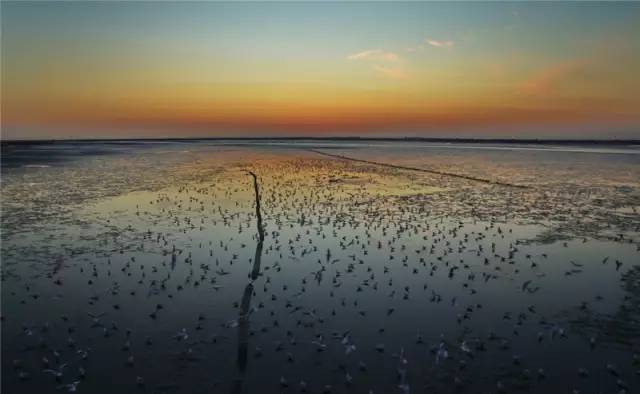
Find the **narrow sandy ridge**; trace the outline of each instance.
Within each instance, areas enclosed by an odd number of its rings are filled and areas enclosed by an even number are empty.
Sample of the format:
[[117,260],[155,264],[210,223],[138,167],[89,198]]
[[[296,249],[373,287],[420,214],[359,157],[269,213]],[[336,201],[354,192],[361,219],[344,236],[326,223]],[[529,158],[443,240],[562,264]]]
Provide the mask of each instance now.
[[530,188],[530,186],[514,184],[503,182],[480,178],[470,176],[434,170],[421,168],[404,166],[372,161],[334,154],[324,152],[313,149],[306,149],[309,151],[318,154],[330,157],[346,160],[381,166],[404,170],[421,172],[460,178],[474,181],[502,186],[520,188]]

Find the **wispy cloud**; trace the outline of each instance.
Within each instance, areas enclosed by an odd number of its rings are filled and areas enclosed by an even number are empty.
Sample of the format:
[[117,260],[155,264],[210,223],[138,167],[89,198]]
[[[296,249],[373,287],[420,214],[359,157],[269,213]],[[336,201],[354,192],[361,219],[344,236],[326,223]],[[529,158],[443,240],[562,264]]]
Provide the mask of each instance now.
[[454,46],[454,41],[450,40],[438,40],[428,39],[427,38],[426,43],[433,47],[440,48],[450,48]]
[[347,56],[347,60],[352,61],[364,61],[370,65],[372,69],[382,76],[393,79],[404,79],[408,77],[404,69],[404,59],[394,52],[386,51],[382,49],[372,49],[351,54]]
[[367,50],[351,54],[347,56],[347,60],[373,60],[378,61],[397,62],[401,60],[399,56],[392,52],[385,51],[381,49],[373,49],[371,50]]
[[397,66],[393,67],[384,66],[378,65],[373,65],[373,69],[382,75],[389,78],[396,79],[406,79],[407,75],[403,68]]

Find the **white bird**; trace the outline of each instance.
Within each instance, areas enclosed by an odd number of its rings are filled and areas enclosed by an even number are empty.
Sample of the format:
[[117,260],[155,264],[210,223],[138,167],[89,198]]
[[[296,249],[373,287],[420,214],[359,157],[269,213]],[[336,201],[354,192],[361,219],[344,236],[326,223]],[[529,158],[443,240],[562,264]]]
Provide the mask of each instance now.
[[179,340],[181,340],[186,341],[189,337],[186,328],[182,328],[173,338]]
[[441,342],[436,353],[436,364],[439,364],[440,360],[443,360],[448,358],[448,352],[446,349],[444,342]]
[[316,346],[316,350],[319,352],[326,350],[327,346],[327,345],[318,341],[312,341],[311,343],[315,345]]
[[394,356],[398,358],[400,362],[401,365],[406,365],[408,364],[408,360],[405,358],[404,353],[404,348],[401,348],[399,354],[395,354]]
[[343,336],[342,341],[341,341],[345,348],[345,354],[348,355],[354,351],[356,350],[356,346],[352,343],[351,344],[351,339],[349,335],[348,334]]
[[65,363],[61,365],[56,369],[44,369],[43,372],[46,373],[51,373],[57,380],[61,380],[63,376],[63,372],[64,368],[68,365]]
[[78,380],[68,384],[61,385],[57,387],[58,389],[65,388],[69,391],[67,392],[76,392],[81,381]]
[[460,348],[463,352],[467,354],[471,354],[471,351],[466,342],[467,341],[463,341],[461,344]]
[[410,394],[410,387],[408,383],[402,383],[397,386],[403,394]]

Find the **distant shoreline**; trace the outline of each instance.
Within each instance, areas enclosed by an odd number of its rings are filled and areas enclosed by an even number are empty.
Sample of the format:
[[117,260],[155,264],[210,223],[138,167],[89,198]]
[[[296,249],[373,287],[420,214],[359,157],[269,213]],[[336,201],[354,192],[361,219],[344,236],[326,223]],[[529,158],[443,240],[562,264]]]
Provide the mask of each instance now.
[[609,140],[589,139],[518,139],[496,138],[458,138],[386,137],[206,137],[204,138],[131,138],[111,139],[107,138],[97,139],[36,139],[30,140],[20,139],[0,141],[2,145],[27,145],[68,143],[109,143],[132,142],[191,142],[214,141],[248,142],[253,141],[264,142],[268,141],[283,142],[317,141],[324,142],[401,142],[448,143],[483,144],[527,144],[550,145],[640,145],[640,139],[613,139]]

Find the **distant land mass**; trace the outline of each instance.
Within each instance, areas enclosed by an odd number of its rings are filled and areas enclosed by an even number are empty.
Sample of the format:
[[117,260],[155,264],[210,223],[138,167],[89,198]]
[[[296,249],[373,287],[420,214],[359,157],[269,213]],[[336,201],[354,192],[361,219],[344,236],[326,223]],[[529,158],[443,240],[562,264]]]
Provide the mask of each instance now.
[[248,142],[254,141],[263,142],[314,141],[329,142],[334,141],[345,142],[414,142],[437,143],[494,144],[530,144],[553,145],[633,145],[640,144],[640,139],[569,139],[501,138],[448,138],[418,137],[359,137],[355,136],[337,137],[216,137],[194,138],[189,137],[181,138],[174,137],[168,138],[120,138],[72,139],[27,139],[1,140],[2,145],[16,145],[20,144],[29,145],[63,143],[108,143],[131,142],[190,142],[213,141],[225,141]]

